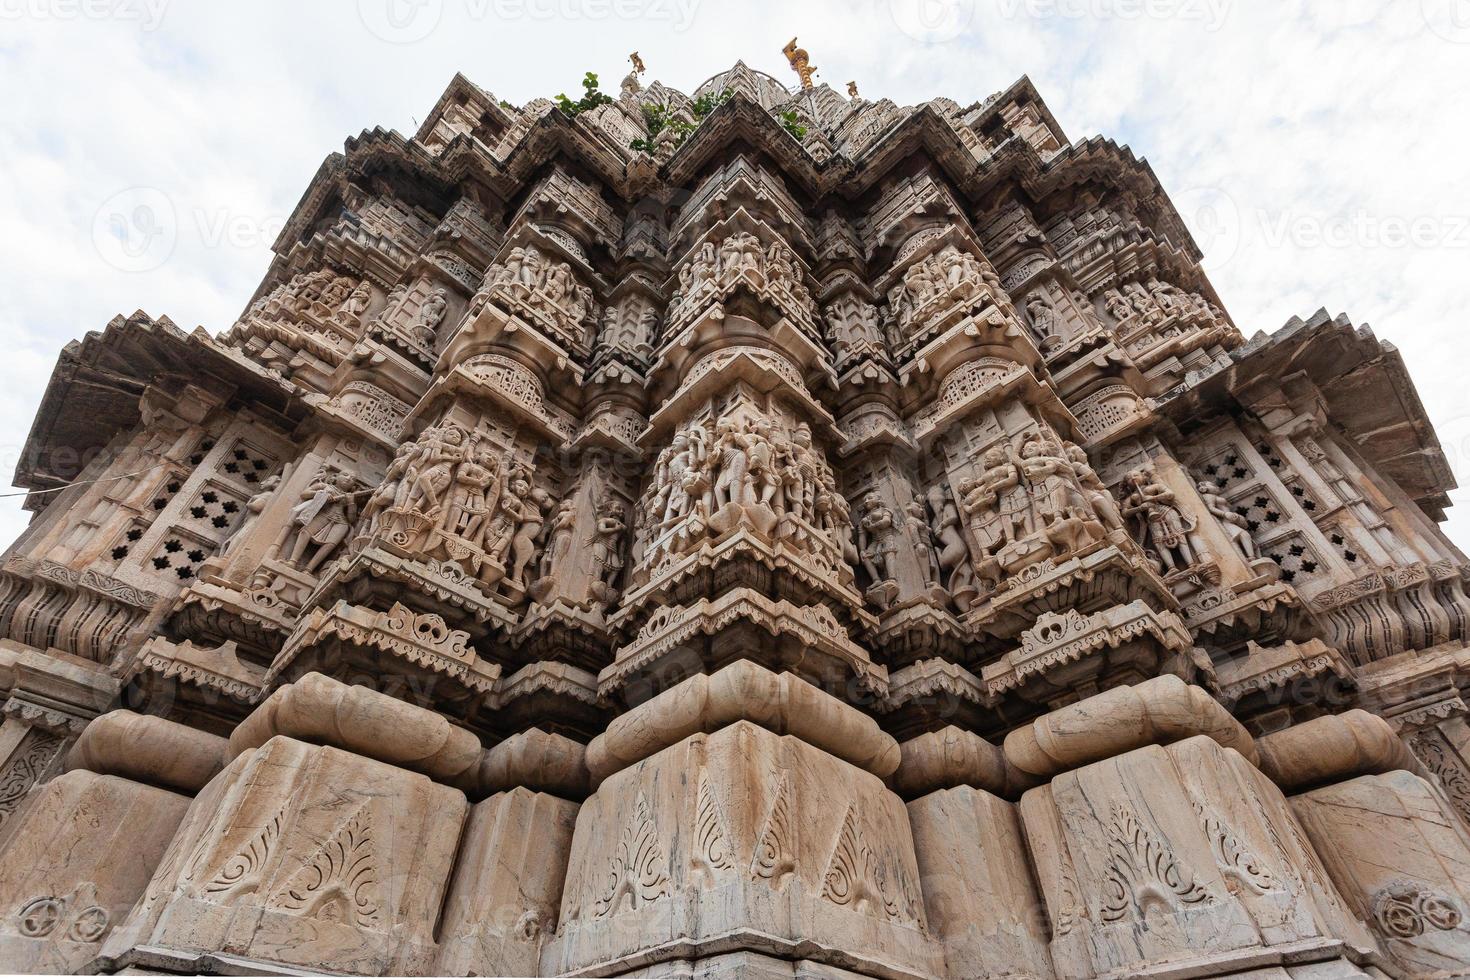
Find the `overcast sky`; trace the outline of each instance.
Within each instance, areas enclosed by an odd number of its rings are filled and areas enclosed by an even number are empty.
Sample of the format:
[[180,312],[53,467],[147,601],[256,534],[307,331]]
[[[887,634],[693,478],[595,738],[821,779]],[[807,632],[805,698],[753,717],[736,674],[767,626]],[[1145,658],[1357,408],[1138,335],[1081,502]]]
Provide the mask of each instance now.
[[[199,0],[0,0],[0,332],[0,477],[9,477],[61,345],[135,308],[215,332],[228,327],[268,266],[270,243],[324,156],[373,125],[412,134],[456,70],[513,103],[575,90],[584,71],[596,71],[613,91],[637,48],[654,78],[687,90],[739,58],[785,79],[782,45],[795,33],[829,85],[856,79],[863,95],[910,105],[941,94],[967,105],[1029,74],[1072,140],[1104,133],[1148,159],[1207,252],[1206,267],[1236,321],[1248,335],[1326,306],[1399,346],[1460,480],[1470,484],[1470,367],[1462,342],[1470,303],[1470,0],[815,0],[725,3],[708,0],[370,0],[222,3]],[[136,255],[121,248],[111,225],[118,215],[152,215],[148,249]],[[1470,546],[1470,493],[1456,490],[1449,533]],[[0,500],[0,545],[11,540],[25,524],[16,497]]]

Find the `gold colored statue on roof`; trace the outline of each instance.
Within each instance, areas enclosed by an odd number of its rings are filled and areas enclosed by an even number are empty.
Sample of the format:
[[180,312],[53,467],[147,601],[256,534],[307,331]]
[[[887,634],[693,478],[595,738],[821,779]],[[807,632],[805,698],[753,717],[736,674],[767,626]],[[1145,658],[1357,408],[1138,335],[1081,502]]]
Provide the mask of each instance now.
[[810,65],[808,52],[804,49],[797,47],[797,38],[793,37],[783,49],[791,67],[799,75],[803,89],[812,89],[812,76],[816,70],[815,66]]
[[643,61],[640,56],[639,52],[635,51],[628,56],[630,61],[633,65],[633,69],[635,73],[640,75],[644,73],[646,69]]
[[847,92],[850,98],[857,99],[859,95],[857,83],[853,80],[847,81]]

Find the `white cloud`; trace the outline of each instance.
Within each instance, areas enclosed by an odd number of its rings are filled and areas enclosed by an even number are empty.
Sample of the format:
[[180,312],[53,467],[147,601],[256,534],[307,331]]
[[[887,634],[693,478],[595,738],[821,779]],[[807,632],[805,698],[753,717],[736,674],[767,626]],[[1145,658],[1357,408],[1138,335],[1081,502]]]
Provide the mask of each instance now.
[[[1202,238],[1216,243],[1210,275],[1243,330],[1269,329],[1323,306],[1367,323],[1400,348],[1459,474],[1470,481],[1470,410],[1458,321],[1470,304],[1470,230],[1453,231],[1470,213],[1465,161],[1470,154],[1470,31],[1454,31],[1470,19],[1470,0],[1282,0],[888,0],[718,3],[714,0],[364,0],[236,5],[130,0],[88,5],[112,16],[79,19],[68,0],[0,2],[0,85],[10,96],[0,108],[0,270],[0,319],[8,354],[0,363],[0,465],[9,465],[24,438],[57,350],[67,341],[137,308],[217,331],[232,322],[269,262],[269,235],[294,205],[321,159],[349,136],[377,124],[411,133],[456,70],[512,102],[574,89],[589,68],[612,88],[637,48],[655,76],[687,89],[739,58],[784,78],[780,46],[796,33],[827,83],[856,79],[865,95],[911,104],[941,93],[967,104],[1029,73],[1073,139],[1103,133],[1147,156],[1166,188],[1202,208],[1186,215]],[[165,263],[131,273],[108,264],[93,243],[94,218],[109,197],[136,187],[154,188],[173,206],[178,240]],[[1382,240],[1385,227],[1429,221],[1426,243],[1396,247]],[[0,539],[10,540],[24,523],[14,499],[0,500]],[[1451,535],[1470,542],[1469,487],[1450,523]],[[1224,206],[1237,234],[1207,235]],[[1313,241],[1311,231],[1345,230],[1340,244]]]

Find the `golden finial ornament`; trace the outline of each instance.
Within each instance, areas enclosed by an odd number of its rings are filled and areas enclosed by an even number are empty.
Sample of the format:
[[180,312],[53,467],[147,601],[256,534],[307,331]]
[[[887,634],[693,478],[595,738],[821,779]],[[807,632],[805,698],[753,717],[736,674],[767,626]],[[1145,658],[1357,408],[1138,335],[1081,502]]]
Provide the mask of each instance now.
[[639,52],[635,51],[628,56],[631,63],[632,63],[634,72],[640,75],[644,73],[646,69],[643,61],[640,56]]
[[850,98],[855,99],[859,98],[858,86],[856,82],[852,80],[847,82],[847,92]]
[[802,89],[812,89],[812,76],[816,70],[815,66],[810,65],[808,52],[804,49],[797,47],[797,38],[793,37],[789,43],[784,46],[783,51],[791,67],[800,77]]

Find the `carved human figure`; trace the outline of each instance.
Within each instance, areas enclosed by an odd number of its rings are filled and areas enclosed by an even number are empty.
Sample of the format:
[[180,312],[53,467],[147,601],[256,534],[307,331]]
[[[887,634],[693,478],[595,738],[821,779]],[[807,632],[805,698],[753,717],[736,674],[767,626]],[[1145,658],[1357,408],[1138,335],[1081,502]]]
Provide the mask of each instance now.
[[871,491],[862,498],[863,515],[859,524],[859,546],[863,565],[873,584],[896,580],[899,528],[893,511],[885,505],[876,491]]
[[515,283],[519,286],[522,295],[527,295],[540,286],[545,274],[546,260],[538,249],[533,246],[526,246],[522,254],[520,263],[516,273]]
[[624,565],[619,545],[625,526],[621,508],[613,499],[605,498],[598,501],[596,506],[597,518],[592,545],[592,557],[598,577],[592,588],[593,597],[604,603],[610,603],[616,599],[615,587],[618,575]]
[[793,432],[789,443],[791,463],[787,472],[786,502],[793,507],[805,521],[815,520],[815,497],[818,482],[823,466],[823,462],[813,446],[810,426],[805,422],[799,422]]
[[766,253],[766,270],[768,281],[789,286],[795,282],[796,278],[794,259],[791,252],[779,242],[772,242]]
[[1055,346],[1060,340],[1060,319],[1043,293],[1033,293],[1026,301],[1025,305],[1034,335],[1042,346]]
[[1091,466],[1086,451],[1076,444],[1068,443],[1066,449],[1073,471],[1093,514],[1108,531],[1123,529],[1124,522],[1116,501]]
[[776,464],[776,450],[773,440],[773,427],[769,420],[758,417],[743,436],[749,468],[749,477],[754,495],[754,502],[771,507],[776,507],[776,496],[781,487],[781,481]]
[[682,432],[675,435],[669,447],[669,455],[656,479],[661,483],[660,496],[665,502],[658,525],[665,529],[673,527],[689,513],[691,501],[690,486],[687,478],[694,468],[689,436]]
[[714,281],[718,269],[719,257],[715,243],[706,241],[701,244],[689,266],[690,276],[690,288],[697,292],[701,287]]
[[1071,480],[1072,466],[1055,444],[1038,435],[1026,440],[1021,449],[1021,470],[1030,491],[1033,514],[1038,527],[1050,525],[1069,516],[1076,516],[1076,506],[1081,500]]
[[941,572],[941,584],[953,593],[973,587],[973,574],[970,547],[962,531],[960,513],[954,499],[945,486],[936,483],[928,488],[927,498],[933,521],[933,533],[938,545],[936,559]]
[[556,262],[549,265],[542,288],[546,299],[553,304],[560,305],[564,304],[572,292],[573,282],[570,268],[566,263]]
[[731,239],[735,242],[737,258],[735,269],[757,275],[762,274],[765,258],[759,239],[754,235],[744,232],[739,232]]
[[745,435],[739,431],[734,421],[729,419],[722,419],[717,423],[713,448],[717,465],[717,474],[712,487],[713,496],[712,507],[715,510],[732,503],[744,505],[748,500],[750,462]]
[[246,501],[243,518],[222,542],[220,555],[228,555],[245,536],[247,529],[253,525],[273,497],[281,482],[281,475],[275,474],[263,480],[257,492]]
[[1132,282],[1125,285],[1124,292],[1129,299],[1134,309],[1152,324],[1163,319],[1164,312],[1154,300],[1146,288],[1136,282]]
[[371,299],[372,292],[370,283],[363,279],[342,302],[338,307],[334,316],[335,321],[349,325],[356,324],[367,307]]
[[855,540],[850,508],[845,498],[837,489],[834,478],[825,470],[820,477],[820,482],[814,498],[814,506],[817,523],[848,564],[857,564],[861,558]]
[[340,276],[331,280],[323,289],[318,301],[325,310],[335,312],[350,294],[353,287],[351,279],[344,276]]
[[486,520],[497,501],[500,460],[494,454],[483,448],[476,448],[456,467],[441,523],[444,530],[477,546],[482,539]]
[[1129,473],[1127,480],[1130,492],[1122,507],[1123,514],[1137,521],[1138,539],[1153,551],[1168,573],[1186,569],[1197,563],[1198,553],[1192,534],[1197,524],[1185,516],[1176,503],[1175,493],[1160,482],[1150,466]]
[[1129,301],[1116,289],[1108,289],[1104,295],[1104,304],[1110,315],[1120,324],[1132,318],[1136,313]]
[[1022,479],[1020,468],[1008,446],[999,446],[986,453],[983,459],[986,468],[981,477],[981,485],[986,493],[994,496],[998,513],[1001,547],[1031,536],[1035,528],[1029,491]]
[[1203,481],[1197,484],[1197,490],[1206,508],[1219,522],[1226,535],[1247,561],[1253,561],[1260,558],[1260,553],[1252,537],[1247,520],[1230,507],[1229,502],[1222,494],[1219,486],[1211,481]]
[[575,498],[569,495],[559,503],[548,527],[550,543],[543,553],[540,574],[545,576],[560,568],[571,551],[575,542],[577,507]]
[[418,511],[428,517],[437,517],[443,504],[443,495],[451,483],[456,466],[465,456],[465,431],[457,426],[452,425],[428,430],[422,436],[419,451],[411,468],[411,478],[405,480],[407,489],[399,506],[405,509]]
[[941,571],[934,543],[933,530],[923,501],[915,497],[905,508],[905,522],[920,560],[920,565],[926,576],[926,580],[931,586],[938,585],[941,580]]
[[435,287],[422,304],[409,327],[410,333],[417,342],[425,346],[432,346],[435,340],[437,331],[445,315],[447,308],[447,291],[442,287]]
[[520,510],[510,544],[510,580],[523,583],[525,571],[535,560],[547,514],[555,503],[547,491],[531,484],[527,475],[522,471],[512,477],[507,494],[519,502]]
[[357,516],[357,508],[354,477],[344,472],[326,472],[318,477],[303,494],[300,502],[293,507],[288,520],[289,545],[286,562],[308,574],[314,574],[336,551],[346,539]]

